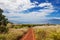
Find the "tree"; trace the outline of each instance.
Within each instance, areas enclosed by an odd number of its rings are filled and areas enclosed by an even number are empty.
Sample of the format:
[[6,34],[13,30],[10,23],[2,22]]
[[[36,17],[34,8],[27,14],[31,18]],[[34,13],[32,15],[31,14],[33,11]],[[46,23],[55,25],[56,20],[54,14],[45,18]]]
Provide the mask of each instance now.
[[3,14],[2,15],[3,11],[4,10],[0,9],[0,32],[6,32],[7,30],[6,26],[8,22],[8,20]]
[[0,8],[0,25],[2,25],[6,26],[8,22],[8,19],[2,14],[3,12],[2,8],[1,10]]

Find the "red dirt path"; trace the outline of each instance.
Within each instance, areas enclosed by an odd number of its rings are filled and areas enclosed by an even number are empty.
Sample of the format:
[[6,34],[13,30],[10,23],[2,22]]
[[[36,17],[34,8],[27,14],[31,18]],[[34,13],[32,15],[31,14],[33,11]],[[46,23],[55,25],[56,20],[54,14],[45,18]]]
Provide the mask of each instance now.
[[28,29],[27,33],[24,35],[22,39],[19,40],[35,40],[35,37],[34,32],[32,28],[31,28],[29,29]]

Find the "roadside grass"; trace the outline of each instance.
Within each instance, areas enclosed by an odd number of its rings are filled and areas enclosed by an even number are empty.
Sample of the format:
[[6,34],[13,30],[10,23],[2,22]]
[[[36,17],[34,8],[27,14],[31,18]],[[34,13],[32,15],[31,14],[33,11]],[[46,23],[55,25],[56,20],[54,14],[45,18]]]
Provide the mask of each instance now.
[[2,34],[0,34],[0,40],[17,40],[21,38],[25,32],[27,30],[23,30],[11,28],[12,29],[9,29],[8,33]]
[[60,27],[55,26],[57,27],[52,27],[40,28],[34,28],[36,37],[36,40],[60,40]]

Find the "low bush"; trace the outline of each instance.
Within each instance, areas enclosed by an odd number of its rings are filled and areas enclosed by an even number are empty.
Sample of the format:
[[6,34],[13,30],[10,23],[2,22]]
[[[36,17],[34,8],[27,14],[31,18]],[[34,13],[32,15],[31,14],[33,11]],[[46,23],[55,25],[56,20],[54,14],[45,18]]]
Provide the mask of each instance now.
[[8,32],[8,28],[5,26],[0,26],[0,33],[4,33]]

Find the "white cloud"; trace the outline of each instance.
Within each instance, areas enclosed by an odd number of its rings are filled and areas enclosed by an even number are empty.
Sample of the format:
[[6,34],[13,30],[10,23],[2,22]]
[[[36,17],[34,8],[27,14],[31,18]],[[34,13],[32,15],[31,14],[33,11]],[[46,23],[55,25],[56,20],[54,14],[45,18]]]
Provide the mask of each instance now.
[[38,6],[43,7],[53,9],[53,5],[50,3],[42,3]]
[[[50,3],[41,3],[41,4],[37,6],[31,4],[39,3],[37,2],[31,3],[30,0],[0,0],[0,8],[4,9],[3,10],[7,9],[11,12],[9,14],[5,13],[2,14],[6,15],[6,17],[10,20],[20,21],[18,20],[23,21],[29,21],[30,22],[35,21],[33,22],[40,20],[41,19],[45,19],[46,17],[46,15],[48,15],[56,10],[53,10],[54,8],[52,4]],[[40,10],[36,12],[31,12],[26,14],[22,13],[24,14],[17,13],[19,12],[15,13],[13,12],[18,11],[20,12],[24,10],[26,10],[34,7],[44,7],[44,9],[40,9]],[[11,18],[15,16],[16,16],[19,18]],[[45,6],[46,6],[46,7],[45,8]],[[46,8],[48,9],[45,9]]]
[[25,10],[29,8],[34,7],[30,1],[31,0],[0,0],[0,8],[4,9],[8,9],[14,11],[20,10],[19,11]]
[[[28,22],[33,21],[37,21],[41,19],[46,19],[46,15],[48,15],[54,11],[55,10],[47,9],[41,9],[43,10],[39,10],[39,12],[33,12],[26,14],[14,13],[5,14],[4,12],[4,16],[5,15],[10,19],[8,20],[12,20],[19,21],[17,20],[24,21],[30,21]],[[17,16],[19,18],[12,18],[13,16]]]

